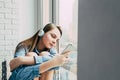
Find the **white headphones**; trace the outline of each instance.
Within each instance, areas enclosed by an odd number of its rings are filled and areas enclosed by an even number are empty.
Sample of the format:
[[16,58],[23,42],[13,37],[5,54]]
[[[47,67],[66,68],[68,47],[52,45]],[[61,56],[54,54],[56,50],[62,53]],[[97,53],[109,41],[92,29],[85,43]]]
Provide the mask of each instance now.
[[44,34],[44,32],[42,28],[41,28],[38,34],[39,37],[42,37]]

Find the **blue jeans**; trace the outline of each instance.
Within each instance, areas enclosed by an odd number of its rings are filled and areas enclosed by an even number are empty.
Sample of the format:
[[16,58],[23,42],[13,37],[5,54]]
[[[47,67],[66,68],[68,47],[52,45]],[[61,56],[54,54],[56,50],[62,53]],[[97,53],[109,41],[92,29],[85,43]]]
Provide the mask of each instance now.
[[25,66],[19,67],[13,71],[11,76],[10,76],[9,80],[34,80],[35,77],[40,77],[40,71],[39,73],[40,63],[39,65]]

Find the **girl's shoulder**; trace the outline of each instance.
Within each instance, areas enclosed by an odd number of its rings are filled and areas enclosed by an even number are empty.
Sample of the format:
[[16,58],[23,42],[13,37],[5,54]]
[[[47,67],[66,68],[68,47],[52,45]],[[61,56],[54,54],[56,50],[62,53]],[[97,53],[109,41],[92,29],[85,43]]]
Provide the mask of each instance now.
[[16,45],[16,49],[15,52],[22,50],[26,52],[30,51],[29,50],[28,46],[27,46],[23,43],[19,42],[21,43],[18,43],[17,47]]

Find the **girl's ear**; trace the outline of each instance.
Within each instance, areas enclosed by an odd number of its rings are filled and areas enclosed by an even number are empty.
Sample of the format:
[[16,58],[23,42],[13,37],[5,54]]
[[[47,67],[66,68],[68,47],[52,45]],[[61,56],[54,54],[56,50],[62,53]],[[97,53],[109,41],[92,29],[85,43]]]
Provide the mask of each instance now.
[[38,34],[39,37],[41,37],[45,34],[43,30],[44,29],[40,29],[39,33]]

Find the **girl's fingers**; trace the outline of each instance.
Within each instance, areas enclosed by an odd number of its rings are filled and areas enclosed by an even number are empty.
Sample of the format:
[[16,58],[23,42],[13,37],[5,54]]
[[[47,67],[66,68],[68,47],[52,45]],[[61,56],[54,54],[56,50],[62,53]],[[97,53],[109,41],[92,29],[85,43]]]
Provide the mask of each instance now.
[[65,54],[69,52],[71,51],[65,51],[61,54]]
[[67,51],[63,54],[67,59],[70,53],[70,51]]
[[66,58],[65,61],[65,63],[68,63],[69,62],[69,58]]

